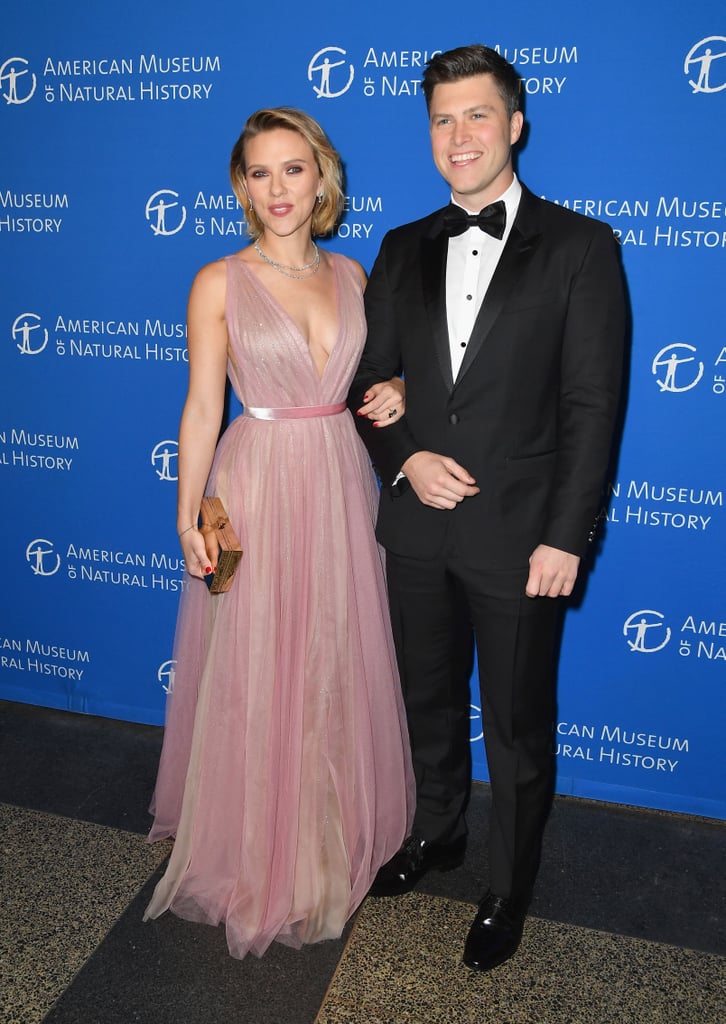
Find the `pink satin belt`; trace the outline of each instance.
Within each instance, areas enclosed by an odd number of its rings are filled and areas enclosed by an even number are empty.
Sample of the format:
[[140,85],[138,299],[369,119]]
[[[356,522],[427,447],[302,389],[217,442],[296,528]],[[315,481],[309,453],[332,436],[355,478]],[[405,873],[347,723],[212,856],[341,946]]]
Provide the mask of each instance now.
[[307,418],[331,416],[339,414],[347,408],[346,401],[334,404],[308,407],[273,408],[250,407],[244,406],[244,415],[257,419],[268,420]]

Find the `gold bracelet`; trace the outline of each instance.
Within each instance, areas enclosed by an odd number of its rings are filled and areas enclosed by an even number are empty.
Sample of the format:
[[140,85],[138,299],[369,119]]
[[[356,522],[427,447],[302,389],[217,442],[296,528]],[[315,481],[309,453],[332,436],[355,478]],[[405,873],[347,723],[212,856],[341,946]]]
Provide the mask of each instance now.
[[179,538],[180,538],[187,532],[193,529],[195,529],[195,525],[193,524],[186,528],[178,534]]

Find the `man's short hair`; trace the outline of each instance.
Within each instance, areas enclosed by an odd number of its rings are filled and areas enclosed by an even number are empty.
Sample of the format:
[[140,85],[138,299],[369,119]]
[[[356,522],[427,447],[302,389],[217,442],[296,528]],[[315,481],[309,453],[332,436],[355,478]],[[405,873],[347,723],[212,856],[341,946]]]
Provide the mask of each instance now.
[[474,44],[452,49],[434,56],[427,63],[423,76],[422,87],[429,111],[435,85],[453,82],[463,79],[485,74],[491,75],[505,104],[509,119],[520,108],[521,98],[521,78],[511,63],[493,49],[482,44]]

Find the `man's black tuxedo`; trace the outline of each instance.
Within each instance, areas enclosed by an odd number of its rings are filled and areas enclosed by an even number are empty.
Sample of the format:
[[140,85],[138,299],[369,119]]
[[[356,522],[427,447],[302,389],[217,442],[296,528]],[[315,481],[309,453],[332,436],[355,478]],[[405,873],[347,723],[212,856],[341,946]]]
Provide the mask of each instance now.
[[[523,187],[517,216],[475,323],[458,377],[452,380],[446,309],[446,266],[448,237],[442,229],[444,209],[386,234],[365,293],[369,337],[350,394],[350,407],[357,410],[368,385],[403,372],[406,386],[406,416],[385,430],[358,423],[383,483],[377,535],[389,553],[389,585],[393,624],[409,718],[419,798],[415,829],[429,842],[450,841],[462,833],[468,783],[468,678],[472,625],[477,641],[485,736],[494,807],[491,829],[493,888],[498,895],[525,899],[533,881],[551,779],[551,737],[554,691],[551,657],[556,629],[555,599],[524,597],[529,557],[540,543],[582,556],[593,528],[610,451],[620,382],[625,312],[617,243],[609,226],[541,200]],[[405,481],[393,483],[407,458],[421,449],[452,457],[474,476],[481,492],[448,511],[425,507]]]
[[[387,233],[366,289],[368,340],[351,392],[351,408],[357,408],[367,385],[404,371],[406,387],[406,418],[378,432],[363,422],[362,431],[384,485],[378,527],[379,538],[386,548],[400,554],[428,558],[440,548],[446,530],[454,530],[469,558],[488,568],[523,567],[538,543],[583,555],[599,504],[619,391],[624,313],[620,266],[611,228],[545,201],[523,188],[518,215],[475,324],[457,380],[452,381],[445,302],[445,278],[448,237],[441,229],[444,210]],[[422,449],[452,456],[474,476],[482,492],[449,512],[424,507],[411,490],[396,497],[388,487],[409,455]]]

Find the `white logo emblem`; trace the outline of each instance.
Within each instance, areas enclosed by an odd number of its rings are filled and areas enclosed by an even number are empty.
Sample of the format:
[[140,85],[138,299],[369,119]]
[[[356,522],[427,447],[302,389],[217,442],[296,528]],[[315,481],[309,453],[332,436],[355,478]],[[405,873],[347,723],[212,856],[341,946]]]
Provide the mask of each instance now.
[[[671,630],[663,621],[664,617],[660,612],[645,609],[635,612],[626,619],[623,629],[623,635],[627,637],[630,632],[634,633],[634,640],[627,639],[627,643],[631,651],[641,653],[654,653],[664,648],[668,643],[671,637]],[[647,641],[653,641],[653,646],[647,645]],[[656,642],[663,636],[662,642]],[[662,629],[666,629],[663,635]],[[648,631],[652,631],[650,637]]]
[[[470,740],[472,743],[483,739],[483,727],[481,717],[481,708],[476,705],[471,704],[470,722],[472,723],[471,730]],[[477,735],[473,735],[475,731]]]
[[715,93],[726,89],[726,36],[712,36],[703,39],[694,45],[685,57],[683,70],[686,75],[696,75],[696,80],[688,79],[694,93]]
[[176,661],[171,659],[160,664],[157,673],[157,680],[161,685],[164,692],[168,695],[173,693],[174,685]]
[[[178,453],[178,442],[171,440],[165,440],[159,442],[153,449],[151,455],[151,462],[155,469],[156,473],[160,480],[169,481],[177,481],[177,476],[172,474],[172,460],[177,459]],[[173,467],[176,468],[176,462]]]
[[[345,67],[347,54],[344,49],[334,46],[328,46],[318,51],[312,58],[308,66],[308,81],[313,82],[313,75],[319,75],[319,85],[313,85],[313,90],[318,98],[336,98],[344,94],[350,87],[353,81],[355,72],[352,64],[348,64],[347,81],[336,91],[331,90],[331,72],[335,69]],[[335,74],[339,83],[343,81],[346,72]],[[342,59],[334,59],[337,54],[342,55]]]
[[[161,189],[154,193],[147,201],[145,209],[145,215],[153,233],[158,236],[170,236],[180,231],[186,220],[186,208],[179,201],[179,194],[175,191],[168,189]],[[167,211],[174,209],[174,215],[167,219]],[[177,226],[170,227],[168,220]]]
[[[33,574],[41,576],[52,576],[57,572],[61,564],[60,555],[54,552],[53,543],[45,539],[39,538],[30,542],[26,549],[26,561],[30,564]],[[55,565],[51,568],[53,559],[55,555]]]
[[[26,103],[34,94],[37,84],[36,75],[28,70],[28,61],[20,57],[13,57],[6,60],[0,67],[0,88],[5,89],[0,94],[8,105],[18,105]],[[18,92],[19,80],[22,87],[22,96]],[[30,79],[21,77],[30,74]]]
[[[697,348],[684,343],[675,343],[665,347],[658,352],[652,363],[652,372],[661,391],[677,393],[692,389],[700,381],[704,371],[704,364],[700,361],[696,362],[695,355],[686,355],[677,353],[676,350],[684,350],[691,353],[697,353]],[[685,374],[678,369],[688,363],[696,365],[688,368],[697,372],[688,374],[690,378],[689,382],[679,386],[676,382],[676,375],[681,379],[687,378]],[[658,374],[661,368],[665,368],[664,379],[659,379]]]
[[18,350],[23,354],[35,355],[43,351],[48,341],[48,332],[45,328],[36,336],[31,333],[41,329],[40,316],[31,312],[26,312],[18,316],[12,324],[12,337],[16,342]]

